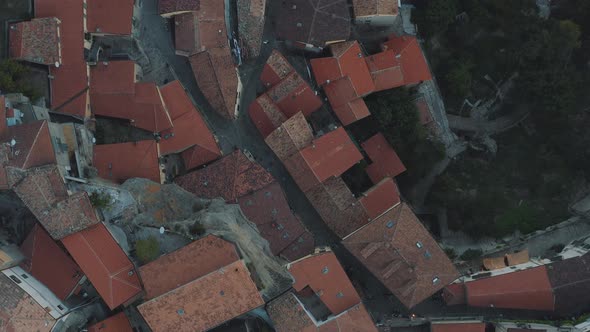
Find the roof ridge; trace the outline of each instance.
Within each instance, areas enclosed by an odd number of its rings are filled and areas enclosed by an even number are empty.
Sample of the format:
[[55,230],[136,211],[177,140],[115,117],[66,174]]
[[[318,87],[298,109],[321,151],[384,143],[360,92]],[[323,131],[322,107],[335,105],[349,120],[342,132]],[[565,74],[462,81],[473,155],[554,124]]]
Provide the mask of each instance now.
[[29,149],[28,148],[28,152],[24,162],[23,163],[23,168],[27,168],[28,161],[32,153],[33,148],[35,147],[40,134],[47,122],[46,120],[42,120],[42,122],[38,129],[34,139]]

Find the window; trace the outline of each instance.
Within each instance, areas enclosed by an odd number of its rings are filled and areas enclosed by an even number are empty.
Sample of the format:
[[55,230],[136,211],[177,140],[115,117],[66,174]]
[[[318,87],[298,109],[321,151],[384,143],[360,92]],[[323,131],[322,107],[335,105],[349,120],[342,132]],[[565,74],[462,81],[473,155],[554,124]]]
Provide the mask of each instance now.
[[386,227],[389,228],[393,228],[393,227],[395,224],[396,223],[392,220],[391,220],[387,222]]
[[28,276],[26,274],[22,274],[21,277],[24,279],[28,279]]
[[21,283],[21,280],[17,277],[13,275],[11,275],[10,278],[11,279],[16,283],[19,284]]
[[439,283],[440,281],[440,279],[439,278],[435,276],[432,280],[432,283],[435,285]]
[[416,242],[416,247],[420,249],[423,248],[423,244],[419,241]]
[[426,250],[423,255],[425,255],[423,256],[427,259],[430,259],[432,257],[431,253],[427,250]]
[[59,308],[57,309],[64,310],[64,307],[60,305],[56,306]]
[[342,292],[338,292],[336,295],[337,298],[342,298],[344,296]]
[[327,274],[329,271],[328,267],[326,266],[322,269],[322,273],[325,274]]

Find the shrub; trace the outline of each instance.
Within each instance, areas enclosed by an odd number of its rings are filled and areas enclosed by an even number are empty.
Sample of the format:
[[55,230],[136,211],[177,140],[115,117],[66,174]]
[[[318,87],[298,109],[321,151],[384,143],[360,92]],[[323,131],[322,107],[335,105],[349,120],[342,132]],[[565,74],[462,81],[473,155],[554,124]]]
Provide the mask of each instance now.
[[154,260],[159,256],[160,250],[159,243],[155,237],[152,236],[146,239],[141,239],[136,241],[135,246],[136,254],[139,260],[144,264]]
[[195,222],[190,228],[190,230],[191,234],[199,236],[204,234],[206,230],[205,227],[198,222]]
[[111,197],[108,193],[102,192],[94,192],[89,195],[90,203],[96,208],[107,208],[111,203]]
[[467,249],[460,257],[462,260],[467,261],[474,260],[479,258],[482,256],[483,252],[481,249]]
[[457,258],[457,254],[455,250],[453,248],[447,247],[449,248],[444,248],[444,249],[445,254],[450,258],[448,259],[455,260],[453,259]]

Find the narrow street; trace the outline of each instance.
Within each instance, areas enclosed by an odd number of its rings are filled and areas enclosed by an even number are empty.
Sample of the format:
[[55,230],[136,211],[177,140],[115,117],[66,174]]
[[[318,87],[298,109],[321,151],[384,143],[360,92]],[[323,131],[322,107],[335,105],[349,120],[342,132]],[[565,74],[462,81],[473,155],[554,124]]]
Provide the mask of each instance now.
[[[360,293],[366,305],[376,322],[389,318],[395,313],[408,313],[402,304],[341,245],[339,240],[322,221],[303,193],[299,189],[283,166],[266,144],[250,120],[247,111],[248,106],[256,97],[256,89],[263,64],[275,45],[271,27],[274,8],[273,1],[269,1],[267,7],[267,17],[264,40],[270,40],[262,48],[260,57],[255,65],[246,65],[241,69],[244,88],[240,102],[240,110],[238,119],[232,122],[223,118],[211,108],[198,88],[187,58],[175,55],[172,38],[171,26],[157,14],[157,0],[144,0],[139,26],[140,32],[139,42],[144,49],[155,48],[157,52],[146,51],[146,54],[160,54],[192,96],[209,125],[219,140],[220,145],[225,155],[236,148],[247,150],[279,181],[286,193],[291,207],[315,236],[316,246],[330,246],[337,256]],[[440,299],[430,299],[411,311],[425,316],[446,314],[467,315],[484,315],[490,317],[510,316],[510,311],[479,309],[464,307],[446,307]],[[538,313],[517,313],[520,318],[540,318]],[[154,59],[154,63],[161,62]]]

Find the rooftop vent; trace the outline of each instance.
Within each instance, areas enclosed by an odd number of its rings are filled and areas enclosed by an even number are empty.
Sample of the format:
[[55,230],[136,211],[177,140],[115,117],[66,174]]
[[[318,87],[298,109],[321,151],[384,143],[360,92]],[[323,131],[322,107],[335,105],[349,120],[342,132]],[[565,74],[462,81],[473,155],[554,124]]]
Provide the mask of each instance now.
[[341,298],[345,295],[341,292],[338,292],[336,295],[337,298]]
[[416,247],[420,249],[423,248],[423,244],[419,241],[416,242]]
[[179,309],[175,312],[177,312],[177,314],[182,316],[183,314],[184,316],[184,310],[183,309]]
[[439,278],[435,276],[432,280],[433,285],[435,285],[439,283],[440,281],[440,279]]
[[395,224],[396,223],[392,220],[391,220],[387,222],[386,227],[389,228],[393,228],[393,227]]
[[322,269],[322,273],[325,274],[327,274],[329,271],[328,267],[326,266]]

